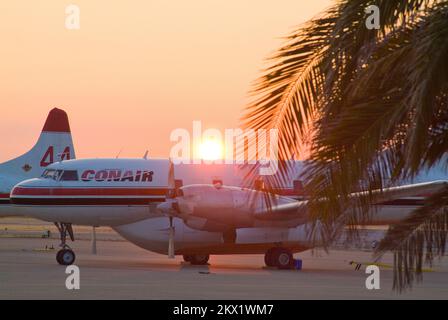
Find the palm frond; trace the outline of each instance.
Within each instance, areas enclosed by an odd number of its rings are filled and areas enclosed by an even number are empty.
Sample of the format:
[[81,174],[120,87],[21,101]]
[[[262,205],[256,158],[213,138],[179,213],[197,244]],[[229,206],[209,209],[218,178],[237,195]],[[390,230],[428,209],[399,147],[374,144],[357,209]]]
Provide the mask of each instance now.
[[[252,91],[253,101],[247,108],[242,120],[244,127],[256,130],[265,129],[278,129],[278,153],[279,167],[278,174],[263,177],[265,190],[272,190],[285,184],[290,173],[287,160],[296,157],[300,157],[311,137],[312,123],[315,117],[316,107],[322,91],[323,81],[320,65],[321,59],[324,54],[329,41],[329,34],[335,23],[334,14],[334,9],[330,9],[325,14],[300,27],[287,38],[287,43],[281,48],[269,60],[272,64],[256,82]],[[258,168],[254,167],[247,176],[245,181],[248,186],[252,186],[255,180],[259,180]],[[269,207],[274,198],[270,198],[265,200]],[[256,144],[260,141],[250,141],[249,143]],[[267,145],[261,145],[260,148],[267,148]]]
[[448,233],[448,188],[432,196],[423,207],[416,210],[404,221],[397,225],[390,227],[385,237],[380,243],[376,252],[377,258],[379,258],[386,253],[392,251],[394,254],[394,278],[393,287],[397,290],[401,291],[411,287],[414,281],[418,281],[422,279],[422,269],[425,264],[431,265],[436,257],[442,257],[445,252]]
[[[376,198],[372,190],[396,184],[406,179],[410,179],[444,159],[448,151],[448,1],[426,0],[341,0],[323,14],[297,30],[269,61],[271,65],[256,83],[253,92],[256,98],[247,108],[243,124],[251,129],[274,128],[279,130],[279,156],[284,160],[298,154],[306,143],[311,142],[311,151],[303,178],[306,182],[306,190],[310,194],[311,238],[329,239],[341,224],[368,223],[372,213],[371,207]],[[418,230],[410,238],[429,228],[443,228],[444,210],[426,205],[420,214],[421,220],[414,219],[409,230]],[[365,7],[373,4],[380,8],[381,30],[368,30],[365,26]],[[396,253],[396,265],[402,265],[405,273],[409,272],[410,250],[414,250],[413,257],[423,248],[410,243],[405,244],[405,255]],[[266,178],[268,190],[282,185],[291,177],[285,164],[276,176]],[[411,276],[397,277],[398,287],[412,282]],[[354,202],[348,195],[354,191],[368,191]],[[399,241],[384,247],[393,251]],[[401,239],[406,239],[406,233],[401,233]],[[316,232],[322,232],[322,237],[316,236]],[[257,176],[255,171],[249,178]]]
[[255,100],[247,108],[242,120],[245,127],[253,129],[279,129],[285,146],[280,148],[280,158],[289,159],[291,155],[301,151],[297,144],[298,139],[304,137],[308,132],[308,126],[312,117],[319,95],[322,83],[321,73],[318,69],[320,59],[328,42],[328,33],[331,29],[334,22],[332,18],[322,17],[314,20],[300,28],[288,37],[288,43],[284,46],[269,60],[274,62],[272,66],[266,69],[264,75],[257,80],[252,91]]
[[[438,39],[448,31],[448,21],[443,10],[432,10],[425,18],[396,30],[378,44],[370,59],[357,73],[351,84],[346,87],[343,97],[346,105],[337,113],[337,107],[331,107],[332,101],[327,102],[321,118],[316,126],[318,130],[312,151],[312,159],[308,164],[305,178],[309,181],[308,188],[319,206],[321,198],[334,199],[330,215],[343,215],[348,205],[339,203],[348,201],[347,195],[354,190],[366,191],[383,187],[383,182],[395,183],[399,180],[416,175],[425,163],[424,145],[436,146],[430,143],[415,145],[416,137],[424,135],[428,141],[436,132],[440,142],[441,132],[446,132],[446,123],[442,122],[446,113],[446,99],[445,88],[448,83],[446,75],[436,76],[439,81],[431,84],[437,91],[426,91],[426,83],[421,91],[433,95],[425,98],[431,101],[431,107],[422,108],[421,104],[410,104],[410,98],[416,99],[416,89],[422,81],[409,81],[417,68],[424,73],[434,67],[433,59],[426,59],[414,67],[415,52],[421,50],[431,53],[428,48],[420,49],[421,37],[437,34],[432,39]],[[369,207],[375,201],[374,197],[367,197],[359,201],[361,211],[370,212]],[[445,52],[448,42],[446,41],[432,50]],[[444,67],[445,63],[437,59],[435,63]],[[322,215],[323,210],[318,206],[314,209]],[[410,61],[411,67],[399,61]],[[440,150],[439,157],[448,150]],[[418,166],[414,168],[415,160],[418,159]],[[430,21],[440,21],[429,26]],[[433,146],[431,153],[436,152]],[[431,77],[425,73],[425,78]]]

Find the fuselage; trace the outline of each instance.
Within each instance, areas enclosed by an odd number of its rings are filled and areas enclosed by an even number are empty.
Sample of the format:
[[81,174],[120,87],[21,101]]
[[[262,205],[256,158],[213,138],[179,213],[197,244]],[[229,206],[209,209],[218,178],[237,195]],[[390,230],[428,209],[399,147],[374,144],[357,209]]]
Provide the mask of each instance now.
[[[15,186],[11,193],[11,203],[24,215],[51,222],[56,221],[80,225],[103,226],[111,226],[125,238],[144,248],[161,253],[166,251],[168,219],[156,209],[157,204],[165,201],[168,191],[168,183],[169,159],[82,159],[54,163],[47,168],[41,177],[23,181]],[[271,242],[292,240],[288,235],[290,231],[286,228],[282,231],[274,226],[275,231],[271,232],[266,228],[241,228],[237,230],[239,244],[223,244],[223,233],[203,231],[191,228],[180,219],[175,219],[176,229],[176,254],[185,250],[191,252],[204,249],[214,253],[247,252],[264,252]],[[214,184],[219,183],[224,185],[239,186],[243,184],[244,174],[248,168],[243,169],[239,166],[213,165],[175,165],[175,179],[180,185],[199,184]],[[293,183],[280,191],[289,196],[303,196],[303,190]],[[297,242],[290,246],[298,247]]]
[[[165,201],[169,188],[168,180],[170,163],[168,159],[82,159],[65,161],[49,165],[41,177],[23,181],[15,186],[11,193],[11,200],[14,206],[18,208],[22,214],[51,222],[60,222],[96,226],[110,226],[128,240],[148,250],[163,253],[167,251],[168,225],[168,218],[157,209],[157,205]],[[256,225],[236,229],[236,240],[229,242],[224,240],[223,233],[200,230],[177,218],[174,223],[175,229],[176,253],[190,252],[225,253],[252,253],[263,252],[275,243],[280,243],[294,251],[307,249],[304,224],[293,227],[285,225]],[[175,180],[180,185],[207,184],[217,184],[242,187],[247,168],[233,165],[176,165],[175,170]],[[382,204],[378,211],[378,217],[394,215],[400,220],[422,203],[424,196],[411,197]],[[303,198],[302,181],[293,180],[283,189],[278,192],[292,198]],[[295,162],[293,168],[295,176],[299,176],[303,163]],[[420,176],[422,182],[434,178],[426,172],[427,177]]]

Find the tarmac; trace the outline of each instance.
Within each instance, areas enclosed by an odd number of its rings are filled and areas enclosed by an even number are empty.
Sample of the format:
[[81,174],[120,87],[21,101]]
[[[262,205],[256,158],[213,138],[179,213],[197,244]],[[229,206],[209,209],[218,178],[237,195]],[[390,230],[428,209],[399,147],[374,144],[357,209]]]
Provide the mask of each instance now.
[[[45,237],[46,231],[51,225],[30,220],[0,220],[0,262],[0,299],[217,299],[221,300],[236,299],[261,299],[265,300],[288,299],[448,299],[448,259],[442,259],[424,273],[422,282],[417,284],[409,291],[399,294],[392,290],[392,256],[385,256],[380,263],[380,289],[367,290],[365,283],[369,275],[365,273],[366,267],[372,260],[372,253],[364,250],[334,249],[328,254],[322,251],[305,251],[294,256],[303,260],[303,270],[280,270],[264,267],[263,255],[236,255],[212,256],[208,266],[194,266],[183,262],[181,257],[170,259],[163,255],[149,252],[123,240],[111,230],[106,228],[98,230],[97,255],[92,254],[88,228],[78,228],[74,230],[83,240],[77,240],[71,246],[77,254],[75,264],[80,269],[80,290],[70,290],[66,289],[66,267],[58,265],[55,258],[59,241],[52,237]],[[361,264],[357,271],[356,264],[350,264],[351,260]]]

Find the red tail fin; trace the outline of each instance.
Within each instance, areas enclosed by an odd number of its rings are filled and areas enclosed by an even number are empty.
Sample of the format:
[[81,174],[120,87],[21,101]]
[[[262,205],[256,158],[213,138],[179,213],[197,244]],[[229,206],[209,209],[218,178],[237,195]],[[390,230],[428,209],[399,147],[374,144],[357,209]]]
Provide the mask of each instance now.
[[66,112],[60,109],[56,108],[55,108],[51,110],[49,114],[42,130],[44,132],[64,132],[69,133],[70,131],[70,127],[68,119]]
[[37,142],[28,152],[16,158],[0,164],[0,175],[8,175],[11,181],[18,182],[26,179],[40,176],[42,172],[47,166],[55,161],[74,159],[75,155],[68,117],[65,111],[55,108],[50,111],[50,112]]

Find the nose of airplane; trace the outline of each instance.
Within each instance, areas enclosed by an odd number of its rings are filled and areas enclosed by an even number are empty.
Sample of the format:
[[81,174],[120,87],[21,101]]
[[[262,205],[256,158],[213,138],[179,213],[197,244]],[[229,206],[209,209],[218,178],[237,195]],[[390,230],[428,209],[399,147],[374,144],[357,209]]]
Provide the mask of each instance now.
[[57,186],[57,182],[50,179],[46,179],[35,178],[26,180],[20,182],[13,187],[10,193],[10,199],[14,204],[14,199],[37,195],[53,187]]
[[16,184],[16,186],[35,186],[40,183],[39,178],[34,178],[30,179],[24,180]]

